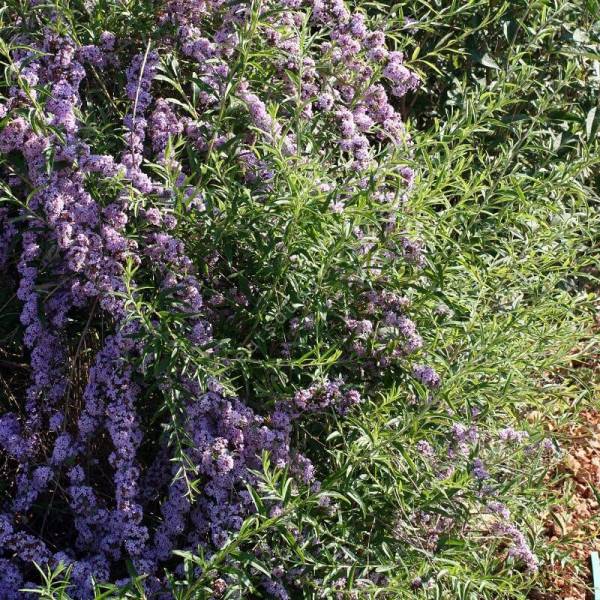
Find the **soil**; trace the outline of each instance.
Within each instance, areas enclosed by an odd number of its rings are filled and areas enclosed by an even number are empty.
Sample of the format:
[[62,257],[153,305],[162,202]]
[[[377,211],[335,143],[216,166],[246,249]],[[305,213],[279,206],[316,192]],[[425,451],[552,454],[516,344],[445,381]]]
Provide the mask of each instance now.
[[600,411],[590,411],[582,413],[579,424],[569,426],[566,431],[560,433],[569,440],[565,456],[553,475],[561,477],[555,487],[557,498],[557,505],[550,516],[546,525],[546,532],[549,540],[557,545],[557,559],[546,574],[546,592],[531,596],[537,600],[586,600],[592,598],[590,586],[592,579],[589,558],[591,551],[600,551]]

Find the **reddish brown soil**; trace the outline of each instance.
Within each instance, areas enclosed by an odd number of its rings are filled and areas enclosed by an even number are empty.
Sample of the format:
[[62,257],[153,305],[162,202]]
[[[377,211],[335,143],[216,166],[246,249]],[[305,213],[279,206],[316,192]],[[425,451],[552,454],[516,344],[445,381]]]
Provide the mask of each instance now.
[[548,600],[585,600],[590,597],[591,574],[589,566],[589,555],[592,550],[600,551],[600,410],[582,413],[579,424],[568,427],[567,431],[563,432],[567,440],[564,458],[558,468],[556,475],[562,476],[556,487],[557,507],[550,516],[547,526],[547,534],[550,540],[556,543],[560,554],[566,556],[565,560],[557,560],[548,572],[547,590],[546,594],[538,597]]

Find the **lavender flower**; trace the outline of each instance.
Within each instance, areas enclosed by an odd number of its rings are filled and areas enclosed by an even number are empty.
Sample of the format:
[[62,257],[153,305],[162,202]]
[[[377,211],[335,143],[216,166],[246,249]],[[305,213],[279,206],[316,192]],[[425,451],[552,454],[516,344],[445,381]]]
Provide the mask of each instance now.
[[517,431],[511,427],[507,427],[499,431],[498,435],[499,439],[505,442],[511,442],[520,443],[529,438],[529,434],[525,431]]
[[506,538],[509,544],[508,556],[520,561],[524,563],[528,571],[534,572],[538,570],[539,566],[538,560],[531,550],[523,533],[513,524],[505,522],[497,522],[491,527],[491,532],[499,537]]
[[490,476],[489,472],[486,469],[482,460],[477,457],[473,462],[473,473],[475,477],[479,480],[484,480],[489,478]]
[[416,447],[418,451],[423,457],[428,458],[432,458],[435,456],[435,452],[432,446],[426,440],[421,440],[417,443]]
[[427,387],[433,389],[439,388],[441,381],[439,376],[431,367],[424,365],[414,365],[412,370],[413,376],[417,379]]

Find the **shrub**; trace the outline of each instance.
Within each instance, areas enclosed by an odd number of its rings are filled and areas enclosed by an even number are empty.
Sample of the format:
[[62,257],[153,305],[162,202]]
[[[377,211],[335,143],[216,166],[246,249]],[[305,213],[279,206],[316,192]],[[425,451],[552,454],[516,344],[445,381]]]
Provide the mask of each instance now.
[[[590,279],[593,184],[595,112],[571,95],[590,74],[587,42],[566,38],[556,60],[533,67],[577,13],[547,2],[539,14],[519,5],[496,11],[481,1],[443,8],[414,5],[408,14],[371,3],[311,2],[195,3],[178,0],[158,6],[137,1],[127,3],[7,5],[3,15],[4,95],[0,142],[4,180],[0,255],[4,265],[3,349],[8,383],[0,423],[3,463],[0,590],[13,598],[23,586],[47,597],[372,597],[525,597],[548,550],[540,534],[544,476],[557,448],[530,413],[544,402],[547,413],[565,407],[556,398],[577,390],[544,382],[586,334],[591,299],[578,290]],[[451,57],[465,42],[486,45],[464,63]],[[565,92],[573,117],[552,116],[557,93]],[[446,36],[468,18],[470,35]],[[582,51],[577,67],[565,63],[565,52]],[[408,114],[426,131],[409,131]]]
[[[3,413],[0,434],[10,480],[5,491],[13,497],[2,516],[2,545],[10,556],[4,594],[16,595],[34,565],[69,565],[73,596],[89,597],[92,581],[124,580],[129,560],[151,594],[166,591],[165,569],[183,574],[171,557],[174,549],[218,551],[255,508],[248,490],[263,451],[304,485],[317,486],[312,462],[290,438],[294,421],[332,408],[342,415],[361,400],[361,391],[382,372],[406,373],[422,341],[407,313],[408,299],[397,292],[421,262],[420,247],[394,221],[413,178],[405,129],[383,86],[399,97],[419,84],[398,50],[387,49],[384,32],[368,26],[363,12],[350,13],[341,3],[315,3],[310,13],[292,4],[171,3],[151,22],[126,21],[126,29],[112,28],[118,6],[34,6],[28,15],[19,15],[19,4],[6,10],[6,97],[0,143],[6,180],[2,255],[16,291],[20,325],[13,344],[27,353],[31,377],[15,409]],[[417,366],[414,374],[427,386],[438,385],[431,367]],[[149,12],[139,3],[131,12]],[[402,256],[398,272],[391,265]]]

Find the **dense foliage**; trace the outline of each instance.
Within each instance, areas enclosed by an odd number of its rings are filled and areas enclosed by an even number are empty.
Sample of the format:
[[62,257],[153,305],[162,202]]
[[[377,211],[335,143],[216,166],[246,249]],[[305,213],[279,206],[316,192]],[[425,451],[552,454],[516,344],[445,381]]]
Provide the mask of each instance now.
[[575,349],[584,356],[589,342],[598,229],[596,180],[599,31],[593,28],[594,3],[585,9],[567,2],[397,4],[319,0],[28,3],[10,0],[2,12],[0,259],[2,264],[0,343],[0,597],[92,598],[347,597],[524,598],[556,555],[542,536],[546,476],[561,447],[545,433],[544,419],[571,418],[587,397],[586,370],[569,368]]

